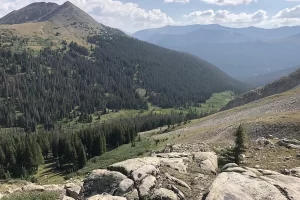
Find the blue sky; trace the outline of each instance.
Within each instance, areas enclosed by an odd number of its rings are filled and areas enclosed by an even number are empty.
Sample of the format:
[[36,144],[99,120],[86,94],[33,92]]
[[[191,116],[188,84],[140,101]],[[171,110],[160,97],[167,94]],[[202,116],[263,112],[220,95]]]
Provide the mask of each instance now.
[[[101,23],[124,30],[131,33],[142,29],[159,27],[167,25],[209,24],[217,23],[225,26],[236,27],[241,27],[254,26],[266,28],[272,28],[284,26],[291,26],[300,25],[300,0],[68,0],[88,13]],[[13,10],[19,9],[31,3],[45,0],[0,0],[0,18]],[[45,2],[53,2],[61,4],[66,0],[49,0]]]

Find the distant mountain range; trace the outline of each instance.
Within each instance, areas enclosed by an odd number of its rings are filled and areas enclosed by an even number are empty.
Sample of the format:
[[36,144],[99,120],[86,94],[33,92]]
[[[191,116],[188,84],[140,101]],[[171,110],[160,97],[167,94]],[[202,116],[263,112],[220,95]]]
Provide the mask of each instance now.
[[300,69],[300,66],[296,66],[294,67],[283,69],[276,71],[259,75],[254,76],[244,79],[243,81],[249,85],[249,86],[254,88],[266,85],[281,78],[281,77],[286,76],[292,73],[298,69]]
[[244,80],[254,76],[276,71],[293,66],[299,65],[300,61],[300,57],[298,52],[300,48],[300,27],[283,27],[275,29],[265,29],[253,27],[243,28],[230,28],[214,24],[211,25],[168,26],[155,29],[142,30],[135,33],[131,36],[168,48],[180,51],[184,51],[195,55],[205,59],[214,64],[230,75],[241,80]]

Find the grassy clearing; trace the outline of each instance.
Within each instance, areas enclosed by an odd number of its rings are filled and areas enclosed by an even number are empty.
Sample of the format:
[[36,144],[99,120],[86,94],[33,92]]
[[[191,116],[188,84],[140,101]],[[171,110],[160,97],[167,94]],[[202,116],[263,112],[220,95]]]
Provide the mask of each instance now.
[[225,91],[227,92],[217,93],[213,94],[211,98],[206,101],[206,103],[200,104],[199,107],[191,107],[190,109],[182,108],[179,109],[171,108],[164,109],[148,103],[148,110],[120,110],[117,112],[110,111],[109,114],[101,115],[99,120],[96,113],[92,115],[93,119],[93,122],[89,124],[83,123],[78,122],[79,117],[71,121],[66,119],[63,120],[57,123],[64,128],[69,129],[78,129],[90,126],[94,126],[104,122],[116,119],[127,118],[136,117],[134,116],[140,115],[142,116],[152,114],[150,113],[163,114],[180,113],[187,114],[191,110],[195,111],[199,114],[204,113],[211,113],[216,112],[226,105],[227,103],[235,97],[234,93],[230,91]]
[[55,192],[31,192],[27,193],[13,194],[12,195],[6,196],[1,199],[3,200],[55,200],[59,199],[59,194]]
[[63,182],[64,182],[64,176],[65,174],[60,171],[56,170],[55,169],[54,165],[56,164],[51,162],[41,166],[40,165],[37,173],[35,176],[40,184],[59,184]]

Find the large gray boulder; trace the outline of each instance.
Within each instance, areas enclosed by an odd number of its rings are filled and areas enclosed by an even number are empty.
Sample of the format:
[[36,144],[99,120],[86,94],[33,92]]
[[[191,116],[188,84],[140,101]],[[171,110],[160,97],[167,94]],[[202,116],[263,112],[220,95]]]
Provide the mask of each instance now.
[[208,194],[206,200],[241,200],[239,199],[248,200],[259,200],[263,199],[272,200],[300,199],[300,178],[295,177],[281,174],[273,171],[267,170],[237,167],[233,165],[233,167],[228,167],[225,171],[218,175],[214,182],[211,186]]
[[83,193],[85,197],[89,197],[93,195],[105,193],[113,195],[117,189],[120,193],[123,190],[125,190],[127,186],[130,187],[132,186],[129,180],[126,183],[126,185],[124,181],[121,185],[123,186],[119,187],[119,186],[121,182],[128,179],[126,176],[119,172],[99,169],[100,170],[93,170],[91,174],[84,180],[83,189]]

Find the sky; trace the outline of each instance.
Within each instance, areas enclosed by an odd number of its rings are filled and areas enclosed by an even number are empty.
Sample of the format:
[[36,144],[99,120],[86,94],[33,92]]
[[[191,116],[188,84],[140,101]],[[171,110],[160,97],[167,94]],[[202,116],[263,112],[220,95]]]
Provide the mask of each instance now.
[[[85,11],[101,23],[131,33],[144,29],[161,27],[168,25],[210,24],[219,24],[230,27],[243,27],[254,26],[264,28],[275,28],[283,26],[293,26],[300,25],[300,0],[68,0]],[[10,12],[21,8],[33,2],[53,2],[61,4],[66,0],[0,0],[0,18]]]

